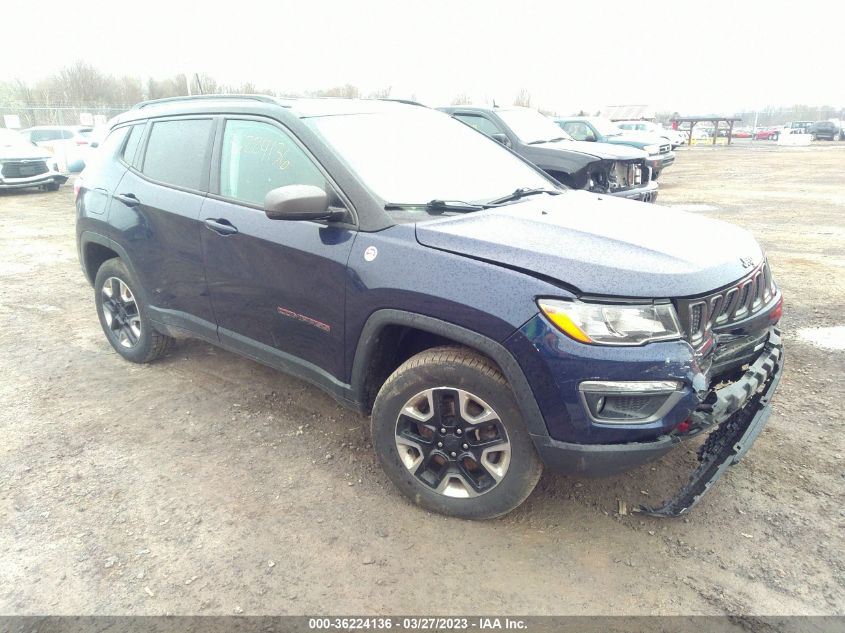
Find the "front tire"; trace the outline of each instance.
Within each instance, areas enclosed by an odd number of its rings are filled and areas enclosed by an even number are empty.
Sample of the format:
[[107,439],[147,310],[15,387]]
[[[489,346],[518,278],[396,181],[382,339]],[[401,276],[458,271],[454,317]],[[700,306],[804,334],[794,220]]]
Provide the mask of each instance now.
[[404,363],[385,382],[376,399],[371,422],[373,446],[385,472],[398,489],[415,503],[434,512],[467,519],[486,519],[506,514],[521,504],[533,490],[542,472],[542,465],[531,441],[517,403],[505,378],[489,359],[471,350],[457,347],[439,347],[421,352]]
[[137,363],[146,363],[156,359],[165,354],[172,344],[173,339],[155,330],[149,317],[146,306],[139,295],[139,285],[119,258],[114,258],[104,262],[100,267],[95,278],[95,302],[100,322],[107,339],[113,348],[125,359]]

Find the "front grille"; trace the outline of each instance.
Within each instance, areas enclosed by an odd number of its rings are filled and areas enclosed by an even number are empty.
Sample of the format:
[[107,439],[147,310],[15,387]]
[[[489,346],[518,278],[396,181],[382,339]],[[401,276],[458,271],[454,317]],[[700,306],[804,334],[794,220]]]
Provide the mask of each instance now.
[[695,347],[701,345],[709,336],[712,331],[745,319],[759,312],[769,304],[776,293],[768,264],[765,260],[761,265],[741,280],[721,290],[702,297],[678,300],[677,305],[679,318],[689,341]]
[[35,176],[47,173],[49,170],[45,161],[10,161],[2,164],[2,175],[6,178],[18,178]]
[[665,154],[669,152],[671,148],[672,147],[668,144],[664,145],[660,145],[659,153],[661,154]]

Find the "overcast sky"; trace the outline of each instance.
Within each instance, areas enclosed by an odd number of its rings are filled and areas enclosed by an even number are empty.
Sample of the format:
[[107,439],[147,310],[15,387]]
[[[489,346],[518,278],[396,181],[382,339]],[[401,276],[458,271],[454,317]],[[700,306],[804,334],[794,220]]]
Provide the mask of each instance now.
[[751,110],[769,105],[845,105],[845,46],[842,33],[845,11],[843,0],[788,2],[661,1],[541,2],[454,0],[405,1],[239,0],[225,3],[148,0],[133,2],[4,0],[0,28],[0,79],[37,79],[76,59],[83,59],[110,73],[165,77],[179,72],[208,74],[226,83],[250,82],[273,89],[299,92],[351,83],[366,93],[390,86],[394,97],[415,97],[430,105],[447,104],[460,92],[478,101],[511,102],[522,87],[529,91],[533,105],[563,113],[615,104],[646,104],[686,114]]

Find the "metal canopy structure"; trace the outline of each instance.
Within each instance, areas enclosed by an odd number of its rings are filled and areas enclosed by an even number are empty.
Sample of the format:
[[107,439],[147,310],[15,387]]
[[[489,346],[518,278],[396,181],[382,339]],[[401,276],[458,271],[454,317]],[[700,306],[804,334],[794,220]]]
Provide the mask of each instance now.
[[713,124],[714,128],[714,135],[711,143],[715,145],[718,137],[719,123],[724,121],[728,126],[727,144],[731,143],[734,124],[742,121],[742,117],[732,117],[716,115],[708,116],[676,117],[672,118],[672,129],[679,129],[680,123],[689,123],[690,144],[694,127],[697,123],[704,122],[709,122]]

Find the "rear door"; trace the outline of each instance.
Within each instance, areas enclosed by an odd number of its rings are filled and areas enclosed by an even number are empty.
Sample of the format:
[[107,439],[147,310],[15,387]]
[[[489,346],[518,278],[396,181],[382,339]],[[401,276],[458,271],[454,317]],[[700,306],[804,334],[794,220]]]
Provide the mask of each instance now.
[[140,149],[117,187],[109,212],[109,225],[121,233],[117,240],[126,249],[142,287],[147,293],[153,319],[216,340],[216,327],[208,292],[202,258],[199,214],[207,191],[211,150],[216,123],[212,116],[187,116],[153,120],[146,125]]
[[312,378],[342,377],[344,369],[344,328],[346,265],[356,232],[355,225],[307,221],[270,220],[263,211],[265,193],[277,187],[297,184],[316,185],[336,197],[336,206],[346,206],[329,176],[291,131],[277,122],[255,117],[230,117],[219,131],[212,171],[212,191],[204,203],[201,216],[206,223],[201,232],[206,271],[221,342],[257,359]]

